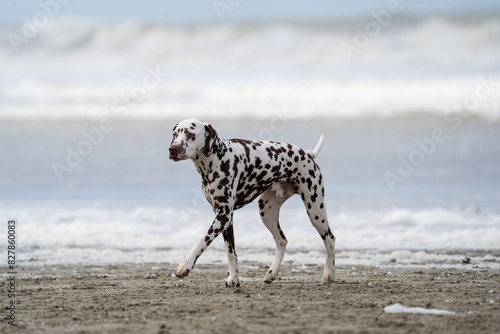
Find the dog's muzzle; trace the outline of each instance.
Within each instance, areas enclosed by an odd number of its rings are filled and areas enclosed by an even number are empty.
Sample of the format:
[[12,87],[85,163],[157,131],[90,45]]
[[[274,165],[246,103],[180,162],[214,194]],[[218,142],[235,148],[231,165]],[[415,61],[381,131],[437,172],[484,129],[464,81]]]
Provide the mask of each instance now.
[[169,158],[175,161],[178,161],[183,160],[183,156],[185,155],[184,149],[179,145],[171,145],[169,149]]

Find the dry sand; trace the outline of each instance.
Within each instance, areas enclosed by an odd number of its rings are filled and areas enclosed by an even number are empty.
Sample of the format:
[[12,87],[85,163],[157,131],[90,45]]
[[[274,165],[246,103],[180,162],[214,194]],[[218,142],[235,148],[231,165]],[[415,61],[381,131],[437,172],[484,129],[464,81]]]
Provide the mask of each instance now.
[[[241,288],[224,288],[225,266],[199,266],[183,280],[171,276],[175,268],[170,265],[144,264],[139,266],[67,267],[32,267],[19,270],[16,284],[17,292],[17,327],[9,326],[5,318],[0,327],[2,333],[264,333],[500,333],[500,274],[499,270],[466,268],[462,269],[383,269],[370,267],[338,268],[335,283],[330,286],[319,285],[322,267],[312,266],[298,270],[286,265],[282,269],[279,279],[268,285],[262,282],[266,268],[243,263],[240,267]],[[384,313],[384,307],[398,302],[408,307],[419,307],[450,310],[457,313],[453,315],[394,314]],[[4,275],[1,283],[2,291],[6,291],[8,283]]]

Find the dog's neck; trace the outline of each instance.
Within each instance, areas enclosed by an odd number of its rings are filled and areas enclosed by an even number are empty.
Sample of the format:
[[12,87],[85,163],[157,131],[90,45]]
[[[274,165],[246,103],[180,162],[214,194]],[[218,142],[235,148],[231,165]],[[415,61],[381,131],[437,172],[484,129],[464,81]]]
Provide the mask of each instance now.
[[213,142],[211,150],[209,156],[207,156],[200,150],[192,159],[198,173],[202,176],[203,185],[210,181],[203,178],[206,178],[213,173],[211,172],[220,165],[220,161],[228,149],[227,141],[217,135]]

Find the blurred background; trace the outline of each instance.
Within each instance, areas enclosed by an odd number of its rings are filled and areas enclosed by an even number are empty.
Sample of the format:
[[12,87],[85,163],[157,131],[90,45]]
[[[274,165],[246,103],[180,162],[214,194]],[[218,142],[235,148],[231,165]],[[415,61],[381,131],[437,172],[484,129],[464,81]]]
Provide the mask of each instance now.
[[[0,205],[1,219],[18,218],[21,225],[22,259],[34,264],[136,262],[177,262],[210,225],[213,213],[201,194],[199,177],[189,161],[177,163],[167,160],[172,127],[183,118],[196,117],[212,124],[221,137],[290,142],[311,150],[323,132],[327,140],[317,161],[326,179],[327,206],[339,250],[339,264],[412,263],[458,264],[467,253],[477,264],[491,263],[500,253],[500,2],[492,0],[468,1],[398,1],[366,0],[354,2],[318,0],[309,1],[219,0],[210,1],[50,0],[27,2],[8,0],[0,3]],[[291,254],[284,259],[298,264],[323,262],[321,240],[309,223],[299,198],[293,198],[283,208],[282,221]],[[254,204],[235,215],[236,240],[243,261],[272,261],[274,242],[260,221]],[[200,262],[225,261],[224,246],[220,239]]]

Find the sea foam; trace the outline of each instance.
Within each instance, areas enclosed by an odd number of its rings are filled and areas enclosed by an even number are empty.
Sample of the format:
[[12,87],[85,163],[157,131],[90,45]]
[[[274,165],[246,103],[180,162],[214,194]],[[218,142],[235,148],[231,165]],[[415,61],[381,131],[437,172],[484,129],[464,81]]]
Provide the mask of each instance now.
[[[203,210],[184,212],[179,207],[137,206],[125,207],[94,205],[85,202],[69,205],[58,202],[33,202],[21,211],[15,206],[3,206],[2,211],[8,216],[18,216],[19,254],[21,265],[46,264],[95,264],[153,262],[177,263],[204,234],[210,225],[212,220],[210,212]],[[413,266],[426,265],[463,267],[462,260],[469,255],[474,265],[498,266],[497,252],[500,241],[500,218],[497,214],[475,213],[458,209],[454,210],[435,209],[426,210],[393,209],[375,211],[335,212],[332,207],[330,211],[330,222],[333,231],[337,236],[337,257],[339,265],[392,265]],[[321,239],[308,220],[305,210],[285,206],[280,219],[282,228],[288,240],[287,254],[284,260],[296,265],[321,264],[324,260],[324,251]],[[274,257],[275,247],[273,238],[261,222],[256,209],[249,207],[236,212],[234,225],[237,249],[241,261],[255,262],[269,264]],[[225,248],[222,238],[218,238],[200,259],[200,263],[225,263]],[[5,231],[1,231],[0,237],[5,237]]]

